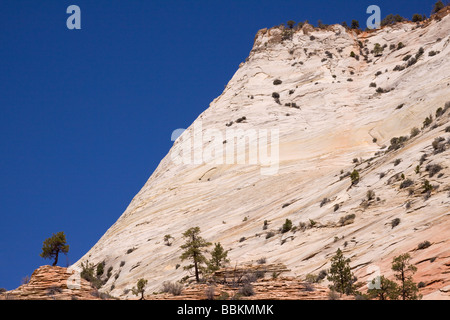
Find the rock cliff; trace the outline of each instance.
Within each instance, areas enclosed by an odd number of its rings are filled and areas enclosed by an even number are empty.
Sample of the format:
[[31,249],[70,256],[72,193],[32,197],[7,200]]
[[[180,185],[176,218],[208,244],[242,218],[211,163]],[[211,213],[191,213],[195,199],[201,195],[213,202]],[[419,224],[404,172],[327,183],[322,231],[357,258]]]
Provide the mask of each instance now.
[[[84,261],[97,264],[105,261],[105,268],[112,268],[113,275],[101,289],[121,298],[131,297],[129,291],[141,277],[148,280],[149,292],[158,291],[164,281],[177,281],[189,274],[182,267],[181,256],[182,233],[191,227],[200,226],[202,237],[211,242],[220,242],[229,252],[232,266],[250,263],[264,257],[271,263],[283,263],[290,269],[289,277],[300,279],[329,267],[330,258],[339,247],[350,260],[353,271],[360,281],[365,281],[377,272],[392,278],[390,265],[394,256],[408,252],[418,269],[413,280],[423,283],[421,291],[425,299],[449,299],[450,273],[450,122],[450,17],[445,9],[440,15],[419,24],[406,22],[367,32],[355,32],[338,25],[320,29],[308,25],[292,30],[281,27],[260,30],[255,37],[253,48],[224,90],[181,136],[119,219],[76,265]],[[280,229],[287,218],[293,222],[293,228],[283,234]],[[174,238],[170,245],[164,241],[165,234]],[[418,246],[428,240],[430,246]]]

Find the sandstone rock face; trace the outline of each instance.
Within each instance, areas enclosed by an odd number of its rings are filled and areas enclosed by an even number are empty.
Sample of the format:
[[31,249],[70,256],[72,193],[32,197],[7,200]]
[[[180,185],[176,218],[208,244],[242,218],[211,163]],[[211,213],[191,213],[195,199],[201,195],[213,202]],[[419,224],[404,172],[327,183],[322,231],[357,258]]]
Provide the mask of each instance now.
[[60,267],[42,266],[34,271],[30,278],[29,282],[20,286],[19,288],[0,294],[0,300],[96,300],[100,299],[97,290],[91,286],[89,282],[81,278],[72,270]]
[[[284,263],[291,271],[286,275],[298,280],[329,267],[331,257],[339,247],[350,260],[353,272],[363,282],[380,273],[392,279],[391,263],[394,256],[408,252],[418,269],[413,280],[425,283],[420,292],[427,299],[449,299],[450,271],[450,156],[449,109],[444,109],[450,98],[450,15],[441,13],[441,17],[422,24],[402,23],[378,30],[356,34],[337,25],[321,31],[307,26],[290,34],[280,27],[259,31],[248,59],[239,68],[222,93],[175,142],[172,148],[122,215],[89,252],[77,262],[104,263],[106,269],[112,267],[112,275],[102,289],[122,298],[132,298],[127,289],[131,289],[140,277],[148,280],[148,292],[159,291],[164,281],[177,281],[190,274],[181,267],[186,264],[180,260],[183,233],[190,227],[200,226],[202,237],[211,242],[219,242],[228,250],[232,266],[250,263],[264,257],[271,263]],[[242,131],[234,143],[247,141],[245,147],[236,149],[236,158],[232,158],[233,142],[232,129]],[[293,230],[281,234],[280,229],[287,218],[293,222]],[[355,170],[359,173],[359,183],[352,185],[349,174]],[[375,56],[372,51],[378,42],[384,50]],[[428,240],[432,246],[419,250],[417,245]],[[169,234],[175,239],[169,246],[164,241],[164,236]],[[440,165],[439,173],[431,172],[429,165]],[[426,179],[432,187],[429,193],[423,191]],[[431,115],[431,124],[423,126],[424,119]],[[413,127],[420,129],[413,138],[410,133]],[[264,148],[266,140],[271,142],[268,152]],[[436,117],[437,108],[443,108],[443,113]],[[390,139],[401,136],[408,138],[395,141]],[[394,219],[399,219],[399,225],[391,224]],[[409,179],[409,187],[401,183]],[[262,229],[266,219],[268,229]],[[369,189],[374,192],[368,199]]]

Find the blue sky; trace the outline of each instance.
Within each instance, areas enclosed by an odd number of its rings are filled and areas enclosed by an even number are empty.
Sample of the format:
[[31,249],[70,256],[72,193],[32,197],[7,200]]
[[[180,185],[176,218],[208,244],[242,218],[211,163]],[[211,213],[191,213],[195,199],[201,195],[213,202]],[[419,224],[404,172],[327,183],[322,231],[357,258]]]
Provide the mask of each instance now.
[[[40,257],[42,242],[53,233],[64,230],[70,249],[69,255],[60,257],[58,265],[63,266],[74,263],[89,250],[122,213],[171,147],[171,134],[174,129],[188,127],[222,91],[251,49],[256,32],[262,28],[275,26],[290,20],[301,21],[308,20],[315,25],[320,18],[326,25],[356,19],[363,25],[367,19],[366,8],[373,3],[381,7],[383,17],[392,12],[410,19],[414,13],[430,15],[435,0],[384,1],[264,0],[167,0],[151,1],[123,0],[57,0],[1,0],[0,5],[0,213],[0,288],[13,289],[20,285],[21,279],[41,265],[53,263]],[[81,8],[81,30],[68,30],[66,8],[73,3]]]

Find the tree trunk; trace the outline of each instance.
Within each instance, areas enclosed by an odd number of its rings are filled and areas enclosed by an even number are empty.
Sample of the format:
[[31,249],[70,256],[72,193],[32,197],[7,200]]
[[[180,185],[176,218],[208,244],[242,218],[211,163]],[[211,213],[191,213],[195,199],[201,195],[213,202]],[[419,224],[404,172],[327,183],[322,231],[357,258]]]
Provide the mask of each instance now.
[[56,266],[58,261],[58,256],[59,252],[57,251],[56,250],[55,259],[55,260],[52,266]]
[[196,282],[198,283],[200,282],[199,278],[199,274],[197,260],[196,254],[194,252],[194,258],[193,256],[194,260],[193,258],[194,262],[194,266],[195,272]]

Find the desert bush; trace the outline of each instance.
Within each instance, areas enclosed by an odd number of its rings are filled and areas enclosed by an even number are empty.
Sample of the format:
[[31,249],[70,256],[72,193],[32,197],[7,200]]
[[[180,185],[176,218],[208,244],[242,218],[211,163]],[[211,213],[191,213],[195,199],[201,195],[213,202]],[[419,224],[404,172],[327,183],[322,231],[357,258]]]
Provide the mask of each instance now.
[[236,121],[236,123],[240,123],[246,120],[247,120],[246,116],[245,116],[238,118]]
[[420,129],[419,129],[416,127],[415,127],[411,129],[410,136],[412,138],[416,136],[420,133]]
[[396,159],[394,162],[394,166],[395,166],[399,165],[402,161],[402,159]]
[[266,239],[268,239],[276,235],[275,234],[275,233],[271,231],[266,234]]
[[183,290],[183,286],[181,283],[177,282],[169,282],[165,281],[167,282],[163,282],[161,291],[164,293],[169,293],[175,296],[178,296],[182,294]]
[[405,20],[404,18],[397,14],[398,15],[388,14],[381,22],[381,26],[391,25],[397,23],[397,22],[401,22]]
[[366,196],[368,201],[372,201],[371,200],[375,199],[375,192],[372,190],[368,190]]
[[405,66],[400,65],[396,65],[393,70],[394,71],[403,71],[405,68]]
[[281,232],[284,233],[285,233],[291,230],[292,228],[292,221],[288,219],[287,218],[281,229]]
[[372,82],[373,83],[370,83],[369,87],[377,87],[376,83]]
[[433,189],[433,187],[428,180],[425,180],[423,183],[422,187],[423,189],[423,193],[427,193],[432,191]]
[[282,84],[282,81],[278,79],[277,79],[273,81],[273,85],[278,85]]
[[425,241],[420,243],[419,242],[418,249],[418,250],[422,250],[427,248],[431,246],[431,243],[429,241]]
[[86,263],[81,262],[81,267],[82,271],[80,273],[81,278],[85,279],[86,280],[91,283],[94,287],[98,289],[99,288],[103,285],[103,283],[99,278],[94,275],[94,272],[95,264],[90,264],[87,260]]
[[412,57],[409,53],[408,55],[405,56],[402,60],[406,62],[407,61]]
[[436,111],[436,118],[438,118],[442,116],[444,112],[444,109],[441,107],[439,107]]
[[408,187],[414,184],[414,182],[410,179],[409,178],[404,180],[403,180],[401,184],[400,185],[400,189],[403,189]]
[[340,218],[339,223],[342,226],[348,225],[353,223],[356,216],[355,214],[350,214]]
[[408,137],[404,136],[399,136],[401,137],[395,137],[390,140],[390,145],[388,149],[388,151],[398,150],[399,149],[403,147],[405,142],[408,140]]
[[267,259],[264,257],[261,258],[256,261],[258,263],[256,264],[263,265],[261,264],[266,264]]
[[214,300],[215,290],[215,289],[214,285],[209,285],[205,291],[205,293],[207,300]]
[[424,20],[424,17],[422,15],[415,13],[417,14],[414,14],[412,18],[412,22],[420,22]]
[[413,57],[409,60],[408,61],[406,65],[406,67],[409,67],[417,63],[417,58]]
[[401,218],[396,218],[392,220],[391,223],[391,227],[393,228],[399,225],[401,220],[399,219]]
[[419,59],[424,53],[424,50],[422,46],[420,49],[419,47],[419,49],[415,56],[415,59]]
[[334,212],[336,212],[340,207],[340,205],[339,204],[335,204],[334,207]]
[[350,176],[352,184],[352,185],[356,185],[359,182],[360,178],[359,172],[355,169],[351,174]]
[[331,201],[327,198],[326,198],[322,199],[322,200],[320,204],[320,207],[322,207],[329,202]]
[[437,164],[430,164],[426,166],[426,170],[429,174],[430,179],[431,178],[438,173],[443,169],[441,165]]
[[171,246],[174,239],[170,234],[168,234],[164,236],[164,242],[166,246]]
[[434,150],[434,154],[436,154],[441,153],[445,151],[445,139],[442,137],[438,137],[437,139],[436,137],[432,144],[432,146]]
[[238,293],[242,295],[247,297],[255,295],[254,294],[254,289],[252,284],[250,283],[244,283],[242,287],[239,289]]
[[375,43],[373,51],[373,54],[376,56],[380,56],[383,50],[383,49],[379,43]]
[[96,275],[99,276],[103,275],[104,271],[105,262],[104,261],[100,263],[97,266],[96,271]]

